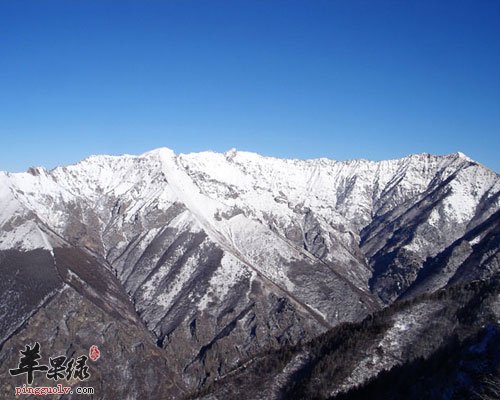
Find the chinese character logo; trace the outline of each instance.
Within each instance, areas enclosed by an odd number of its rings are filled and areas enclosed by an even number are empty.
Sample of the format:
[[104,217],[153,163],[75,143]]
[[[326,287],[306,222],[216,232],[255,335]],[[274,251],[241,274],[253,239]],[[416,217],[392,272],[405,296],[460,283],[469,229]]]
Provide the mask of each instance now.
[[45,365],[39,365],[37,360],[41,358],[40,351],[40,344],[36,341],[33,347],[26,345],[25,351],[21,350],[20,352],[22,356],[19,361],[18,368],[9,370],[10,375],[15,376],[21,374],[27,374],[27,381],[30,386],[33,382],[33,373],[37,371],[47,371],[48,367]]
[[[27,382],[30,386],[33,382],[34,376],[34,372],[46,371],[46,378],[56,381],[64,378],[68,381],[72,378],[82,381],[87,380],[90,376],[89,369],[86,363],[89,358],[83,354],[75,360],[74,358],[69,359],[63,355],[55,357],[49,357],[49,361],[50,367],[46,365],[39,365],[38,361],[41,357],[40,352],[40,344],[37,341],[33,346],[27,345],[25,349],[20,351],[21,356],[17,368],[8,370],[11,376],[23,374],[27,374]],[[89,351],[90,360],[95,361],[100,357],[100,352],[96,345],[92,345]]]

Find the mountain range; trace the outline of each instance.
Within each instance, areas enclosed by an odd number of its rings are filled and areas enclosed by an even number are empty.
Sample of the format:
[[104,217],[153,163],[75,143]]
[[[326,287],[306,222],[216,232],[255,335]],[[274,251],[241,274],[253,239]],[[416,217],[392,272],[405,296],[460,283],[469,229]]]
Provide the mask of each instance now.
[[[500,302],[498,280],[500,265],[500,175],[460,153],[441,156],[420,154],[389,161],[353,161],[279,159],[238,151],[179,154],[163,147],[138,156],[92,156],[76,164],[49,170],[38,167],[23,173],[0,172],[0,334],[1,398],[14,398],[14,387],[25,384],[24,376],[11,377],[6,370],[17,366],[20,349],[39,341],[43,357],[86,353],[91,345],[98,345],[102,357],[90,366],[91,377],[84,384],[94,387],[99,399],[214,399],[363,398],[363,390],[383,398],[467,398],[473,393],[488,393],[485,378],[499,375]],[[417,379],[403,383],[416,370],[421,385],[409,390]],[[37,374],[37,386],[51,386],[53,382]],[[443,360],[451,354],[457,359],[447,367]],[[402,383],[397,390],[386,383],[393,379]]]

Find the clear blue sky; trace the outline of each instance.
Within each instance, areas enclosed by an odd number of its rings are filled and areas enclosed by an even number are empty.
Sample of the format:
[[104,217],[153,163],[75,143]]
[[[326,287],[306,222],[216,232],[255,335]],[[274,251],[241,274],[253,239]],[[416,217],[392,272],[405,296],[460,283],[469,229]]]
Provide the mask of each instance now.
[[500,172],[500,0],[414,0],[387,1],[333,0],[276,1],[270,0],[170,0],[159,1],[93,0],[0,0],[0,170],[19,171],[33,165],[53,166],[74,162],[91,154],[137,154],[163,145],[179,152],[236,148],[279,157],[348,159],[353,158],[384,159],[420,152],[443,154],[459,150]]

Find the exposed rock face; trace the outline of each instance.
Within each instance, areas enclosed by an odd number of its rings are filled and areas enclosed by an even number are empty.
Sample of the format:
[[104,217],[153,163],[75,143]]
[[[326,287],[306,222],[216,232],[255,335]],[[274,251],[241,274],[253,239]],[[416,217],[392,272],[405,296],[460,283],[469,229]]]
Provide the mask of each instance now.
[[409,398],[413,399],[432,398],[450,398],[457,399],[474,398],[482,389],[481,378],[498,375],[500,351],[500,328],[497,321],[500,316],[499,284],[497,280],[481,281],[446,288],[430,295],[420,296],[409,301],[396,303],[358,323],[342,324],[302,345],[284,347],[278,350],[262,353],[202,391],[192,394],[190,398],[209,400],[238,398],[249,399],[366,399]]
[[[54,386],[58,383],[71,386],[91,386],[100,397],[108,399],[173,398],[181,396],[184,391],[177,373],[162,350],[155,345],[155,338],[142,324],[121,286],[113,275],[99,264],[96,259],[79,250],[70,248],[54,249],[54,258],[47,250],[37,250],[25,252],[9,251],[2,252],[3,263],[19,281],[16,290],[25,281],[28,289],[15,298],[16,302],[10,309],[16,313],[16,324],[9,325],[2,332],[2,343],[0,361],[2,371],[1,398],[14,398],[14,387],[21,387],[27,383],[24,375],[9,377],[8,369],[17,367],[19,360],[19,351],[39,341],[41,347],[41,365],[49,365],[49,358],[64,355],[69,358],[84,355],[88,356],[90,346],[97,345],[101,352],[101,358],[95,363],[88,362],[91,378],[82,382],[75,379],[54,381],[48,379],[42,374],[35,374],[34,386]],[[79,398],[76,394],[65,398]]]
[[[105,352],[92,379],[102,398],[178,398],[227,375],[237,366],[265,350],[305,342],[343,322],[357,322],[395,300],[437,290],[451,284],[492,277],[499,269],[498,247],[499,175],[460,154],[445,156],[418,155],[391,161],[280,160],[243,152],[176,155],[164,148],[139,156],[94,156],[75,165],[47,171],[39,167],[22,174],[0,173],[0,267],[3,298],[0,305],[1,369],[14,367],[19,349],[37,340],[52,357],[71,348],[87,351],[90,344],[102,344]],[[15,382],[5,373],[2,382]],[[123,369],[112,366],[120,361]]]

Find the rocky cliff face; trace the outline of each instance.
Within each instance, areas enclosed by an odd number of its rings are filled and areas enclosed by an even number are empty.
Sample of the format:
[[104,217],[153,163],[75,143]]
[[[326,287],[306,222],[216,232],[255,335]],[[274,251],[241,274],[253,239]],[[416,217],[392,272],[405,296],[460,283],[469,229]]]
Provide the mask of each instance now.
[[[93,156],[75,165],[47,171],[38,167],[21,174],[0,173],[0,266],[3,298],[0,307],[1,370],[11,369],[24,342],[38,341],[55,353],[98,343],[106,350],[95,371],[95,385],[102,388],[102,398],[179,398],[231,373],[237,366],[265,350],[303,343],[342,323],[359,321],[400,298],[410,298],[458,283],[489,278],[499,270],[498,224],[500,176],[459,153],[446,156],[417,155],[390,161],[281,160],[238,151],[177,155],[164,148],[139,156]],[[117,384],[116,380],[133,382],[133,387]],[[119,362],[127,367],[118,370],[112,366]],[[4,382],[14,383],[8,375],[2,374]],[[147,368],[137,368],[151,359]]]
[[431,294],[417,296],[411,300],[395,303],[357,323],[348,323],[340,325],[306,343],[265,352],[247,361],[205,389],[192,394],[190,398],[207,400],[239,398],[250,399],[382,399],[470,399],[489,392],[487,380],[498,383],[500,362],[500,328],[498,324],[500,307],[498,278],[447,287]]

